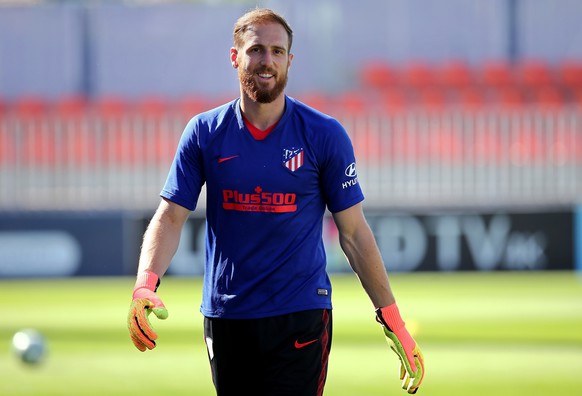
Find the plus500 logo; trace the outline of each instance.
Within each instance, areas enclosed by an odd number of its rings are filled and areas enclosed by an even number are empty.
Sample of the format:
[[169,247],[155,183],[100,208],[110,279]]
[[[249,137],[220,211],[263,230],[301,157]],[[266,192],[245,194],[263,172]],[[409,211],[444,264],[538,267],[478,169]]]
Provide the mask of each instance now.
[[256,187],[253,193],[241,193],[236,190],[223,190],[223,209],[228,210],[255,212],[293,212],[297,210],[296,201],[296,194],[290,193],[275,192],[275,193],[263,191],[261,187]]

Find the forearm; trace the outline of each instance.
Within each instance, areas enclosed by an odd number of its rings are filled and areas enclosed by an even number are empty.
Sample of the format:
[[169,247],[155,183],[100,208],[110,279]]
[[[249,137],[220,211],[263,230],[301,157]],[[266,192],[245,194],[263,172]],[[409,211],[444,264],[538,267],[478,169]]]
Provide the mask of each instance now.
[[171,261],[177,250],[179,243],[181,231],[187,215],[183,213],[177,216],[175,207],[169,205],[163,201],[152,218],[144,235],[139,261],[138,272],[150,271],[155,273],[161,278],[169,267]]
[[387,273],[381,256],[372,233],[369,227],[362,227],[362,229],[351,235],[345,235],[340,238],[340,244],[348,259],[350,265],[358,277],[364,289],[375,307],[385,307],[395,302],[395,298],[390,287]]

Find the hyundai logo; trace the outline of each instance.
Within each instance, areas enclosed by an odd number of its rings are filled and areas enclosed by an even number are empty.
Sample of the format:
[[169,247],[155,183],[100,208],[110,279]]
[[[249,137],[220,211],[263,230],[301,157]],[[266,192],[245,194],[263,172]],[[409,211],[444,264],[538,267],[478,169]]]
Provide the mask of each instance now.
[[345,175],[349,177],[356,177],[357,175],[355,162],[353,162],[347,167],[345,171]]

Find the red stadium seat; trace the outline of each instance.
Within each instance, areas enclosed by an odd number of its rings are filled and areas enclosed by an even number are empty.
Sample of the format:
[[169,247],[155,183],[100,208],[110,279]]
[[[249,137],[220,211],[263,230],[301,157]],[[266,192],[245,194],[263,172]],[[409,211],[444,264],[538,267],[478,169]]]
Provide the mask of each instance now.
[[573,89],[582,88],[582,60],[568,60],[559,65],[557,69],[558,77],[560,83],[569,89]]
[[456,100],[457,104],[461,105],[465,107],[474,109],[479,108],[486,105],[488,101],[487,98],[486,92],[481,89],[474,87],[467,87],[457,91]]
[[7,111],[8,107],[8,103],[4,98],[0,97],[0,117],[2,117]]
[[378,99],[378,104],[382,110],[391,112],[392,111],[398,111],[406,108],[410,104],[409,98],[405,90],[398,89],[394,88],[381,93]]
[[482,67],[480,71],[481,79],[482,83],[488,86],[496,88],[512,86],[515,82],[513,72],[511,65],[506,62],[502,61],[490,61],[485,63]]
[[441,86],[446,89],[451,88],[456,90],[461,89],[465,89],[475,84],[475,81],[471,67],[466,62],[459,60],[455,60],[446,63],[443,65],[437,68],[437,78]]
[[398,82],[398,73],[397,69],[393,67],[385,61],[370,61],[362,66],[360,70],[360,82],[363,88],[381,91],[395,86]]
[[514,86],[508,86],[499,88],[494,91],[494,99],[496,104],[506,107],[512,107],[522,105],[525,103],[525,97],[522,91],[518,87]]
[[1,121],[5,114],[8,110],[8,103],[2,98],[0,98],[0,165],[11,163],[15,160],[16,156],[16,144],[14,141],[12,133],[9,133],[9,126]]
[[86,164],[95,160],[95,150],[96,146],[93,140],[96,137],[87,132],[87,128],[81,126],[85,116],[89,115],[89,105],[86,97],[79,95],[62,96],[55,100],[52,107],[54,115],[57,121],[54,125],[64,143],[55,146],[55,164],[64,163]]
[[543,86],[548,86],[555,83],[550,66],[546,62],[539,60],[524,60],[516,66],[517,82],[522,85],[527,87],[536,89]]
[[46,112],[49,107],[49,103],[44,99],[40,97],[32,96],[23,96],[13,101],[13,107],[15,111],[19,116],[24,117],[36,117],[40,116]]
[[107,163],[114,164],[118,163],[126,165],[134,163],[136,152],[141,148],[136,148],[131,142],[131,126],[124,121],[131,115],[131,111],[132,103],[118,96],[110,95],[96,98],[90,105],[93,114],[98,122],[99,128],[99,144],[92,147],[92,151],[96,151],[99,158]]
[[49,126],[44,122],[50,108],[49,101],[37,96],[23,96],[13,101],[11,106],[21,128],[19,139],[21,143],[19,149],[19,154],[23,159],[31,164],[42,166],[53,164],[55,157],[54,145],[52,141]]
[[64,117],[77,117],[86,114],[88,105],[87,100],[84,96],[78,95],[71,96],[66,96],[55,100],[54,104],[54,108],[57,114],[58,115]]
[[417,89],[429,87],[437,85],[437,81],[433,67],[427,63],[420,61],[416,61],[405,66],[402,70],[402,81],[405,86],[415,88]]
[[420,89],[419,90],[416,97],[416,103],[421,106],[425,107],[432,110],[436,109],[440,109],[444,107],[447,103],[447,99],[445,91],[443,89],[436,87],[428,86]]
[[580,107],[582,107],[582,87],[580,88],[571,90],[570,93],[569,102],[570,102]]
[[566,102],[566,97],[564,93],[558,86],[554,85],[548,85],[535,88],[532,92],[532,98],[534,102],[540,105],[554,107],[564,105]]

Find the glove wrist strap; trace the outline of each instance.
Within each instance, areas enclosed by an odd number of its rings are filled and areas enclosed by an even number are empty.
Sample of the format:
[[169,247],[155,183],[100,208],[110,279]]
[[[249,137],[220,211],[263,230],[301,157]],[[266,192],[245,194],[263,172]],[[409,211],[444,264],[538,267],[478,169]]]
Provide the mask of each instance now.
[[392,331],[394,332],[404,327],[405,323],[402,319],[398,308],[395,302],[391,305],[377,309],[376,312],[379,320]]
[[142,272],[138,272],[136,282],[134,287],[134,291],[141,288],[145,288],[154,292],[156,291],[159,286],[160,282],[158,275],[151,271],[146,271]]

